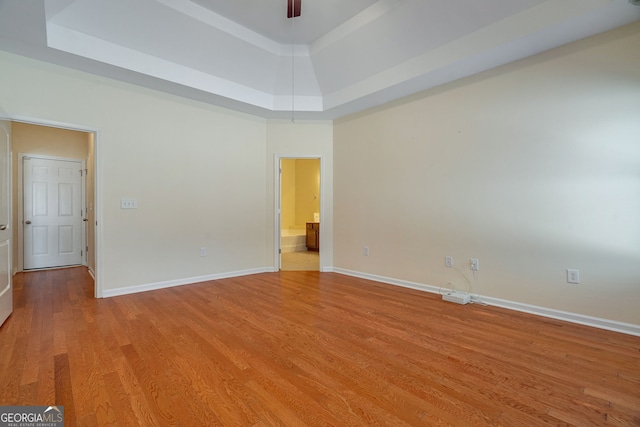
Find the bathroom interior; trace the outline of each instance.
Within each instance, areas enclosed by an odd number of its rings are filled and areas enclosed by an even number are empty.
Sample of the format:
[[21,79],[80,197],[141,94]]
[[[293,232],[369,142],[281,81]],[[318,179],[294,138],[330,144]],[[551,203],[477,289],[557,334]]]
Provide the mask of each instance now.
[[281,159],[281,194],[281,270],[304,270],[319,271],[320,223],[320,159],[298,159]]

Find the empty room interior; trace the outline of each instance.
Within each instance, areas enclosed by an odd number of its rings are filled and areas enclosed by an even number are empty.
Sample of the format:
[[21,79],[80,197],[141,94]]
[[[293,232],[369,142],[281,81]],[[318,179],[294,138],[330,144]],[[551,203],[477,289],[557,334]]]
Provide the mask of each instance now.
[[488,0],[483,2],[416,0],[265,0],[257,3],[226,0],[0,0],[0,321],[0,415],[12,407],[56,407],[67,425],[246,425],[640,426],[640,2],[636,0]]

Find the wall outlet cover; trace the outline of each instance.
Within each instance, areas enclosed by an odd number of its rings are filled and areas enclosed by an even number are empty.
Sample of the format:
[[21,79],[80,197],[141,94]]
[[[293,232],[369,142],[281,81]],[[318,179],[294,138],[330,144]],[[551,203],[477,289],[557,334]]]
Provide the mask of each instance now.
[[580,282],[579,270],[575,269],[567,269],[567,282],[570,283],[579,284]]

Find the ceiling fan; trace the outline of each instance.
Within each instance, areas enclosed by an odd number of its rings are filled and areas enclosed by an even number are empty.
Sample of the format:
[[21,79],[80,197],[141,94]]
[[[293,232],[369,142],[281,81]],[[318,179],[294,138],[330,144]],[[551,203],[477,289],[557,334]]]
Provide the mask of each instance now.
[[287,0],[288,3],[287,8],[287,18],[299,17],[301,13],[301,0]]
[[[294,20],[292,20],[292,41],[291,46],[292,50],[291,59],[291,95],[291,119],[292,123],[295,123],[295,76],[294,48],[293,37]],[[287,0],[287,18],[293,18],[301,16],[301,0]]]

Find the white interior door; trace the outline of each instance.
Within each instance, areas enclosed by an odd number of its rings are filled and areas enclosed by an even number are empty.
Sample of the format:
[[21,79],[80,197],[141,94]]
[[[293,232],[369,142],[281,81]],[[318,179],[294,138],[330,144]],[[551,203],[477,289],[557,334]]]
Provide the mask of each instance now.
[[77,265],[82,263],[83,250],[82,241],[83,212],[82,199],[82,162],[73,160],[56,160],[31,156],[24,156],[23,162],[24,244],[24,270],[31,269]]
[[11,196],[10,187],[10,122],[5,120],[0,120],[0,325],[8,318],[12,311],[13,303],[13,294],[10,269],[11,263],[11,242],[10,219]]

